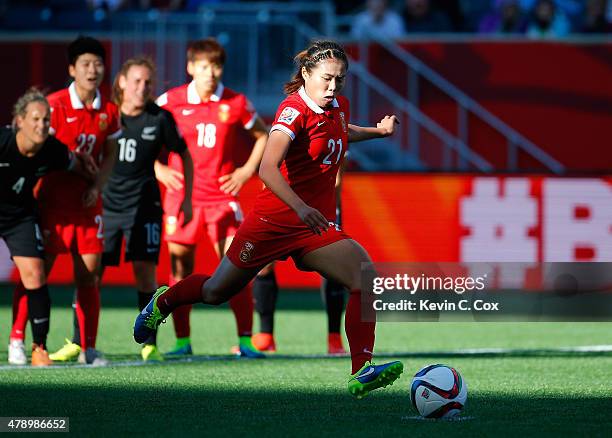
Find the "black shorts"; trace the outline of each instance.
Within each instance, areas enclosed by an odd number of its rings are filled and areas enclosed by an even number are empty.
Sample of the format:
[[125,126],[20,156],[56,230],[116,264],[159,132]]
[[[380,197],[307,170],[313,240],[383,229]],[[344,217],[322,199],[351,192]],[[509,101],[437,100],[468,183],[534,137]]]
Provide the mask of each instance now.
[[41,258],[44,259],[44,248],[41,234],[37,219],[33,216],[28,216],[24,218],[17,218],[14,222],[4,223],[0,226],[0,236],[5,242],[10,252],[11,258],[16,256]]
[[157,265],[160,249],[162,216],[164,211],[160,208],[145,211],[140,208],[138,212],[131,214],[119,214],[105,210],[103,214],[104,226],[104,250],[101,263],[105,266],[116,266],[120,264],[122,242],[124,236],[126,241],[125,261],[154,261]]

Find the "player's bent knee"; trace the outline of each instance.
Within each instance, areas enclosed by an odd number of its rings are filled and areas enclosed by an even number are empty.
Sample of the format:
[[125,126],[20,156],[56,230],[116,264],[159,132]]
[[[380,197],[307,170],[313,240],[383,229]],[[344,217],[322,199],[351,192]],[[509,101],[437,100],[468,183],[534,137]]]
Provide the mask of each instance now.
[[212,285],[205,284],[202,290],[203,301],[205,304],[214,305],[216,306],[222,304],[228,300],[224,296],[224,295],[220,289],[215,287]]
[[38,289],[46,284],[46,278],[45,274],[43,270],[37,270],[33,271],[30,271],[26,273],[20,273],[21,279],[25,288],[31,290]]
[[269,264],[265,266],[257,273],[257,277],[264,277],[266,276],[274,273],[274,263],[269,263]]

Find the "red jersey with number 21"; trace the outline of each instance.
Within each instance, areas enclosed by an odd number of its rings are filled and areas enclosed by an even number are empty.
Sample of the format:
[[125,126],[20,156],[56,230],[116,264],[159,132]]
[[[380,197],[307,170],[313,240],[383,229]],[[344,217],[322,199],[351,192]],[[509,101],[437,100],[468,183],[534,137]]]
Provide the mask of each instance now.
[[[280,167],[280,171],[292,189],[307,205],[320,211],[330,222],[334,222],[336,217],[335,184],[336,176],[348,146],[349,101],[341,95],[332,102],[331,108],[324,110],[308,97],[303,87],[299,91],[288,96],[278,108],[271,131],[279,130],[288,135],[292,140],[285,158]],[[259,216],[262,221],[290,227],[302,227],[306,226],[292,209],[275,195],[269,188],[265,188],[258,196],[252,213]]]

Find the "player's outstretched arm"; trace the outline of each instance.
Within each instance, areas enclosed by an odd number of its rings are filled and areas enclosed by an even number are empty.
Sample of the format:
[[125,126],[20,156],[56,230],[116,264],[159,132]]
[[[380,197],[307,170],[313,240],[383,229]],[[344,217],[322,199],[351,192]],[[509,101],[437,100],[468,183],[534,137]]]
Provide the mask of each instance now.
[[348,138],[349,143],[363,141],[371,139],[387,137],[394,134],[395,126],[400,123],[395,115],[390,116],[386,115],[381,121],[377,123],[376,127],[361,127],[356,125],[350,124],[348,126],[349,131]]
[[168,189],[175,191],[179,191],[183,189],[184,185],[184,177],[183,173],[177,170],[173,169],[168,165],[156,160],[154,164],[154,170],[156,179],[160,182]]
[[257,117],[255,123],[248,131],[251,136],[256,140],[250,155],[246,163],[241,167],[237,168],[230,174],[224,175],[219,178],[220,188],[224,193],[229,193],[236,196],[242,187],[252,176],[257,170],[260,164],[268,138],[268,134],[265,124],[261,118]]
[[270,135],[265,148],[259,171],[259,175],[262,180],[271,191],[296,212],[300,219],[315,233],[319,234],[328,229],[329,224],[326,218],[316,209],[309,206],[293,191],[279,170],[281,164],[285,157],[292,139],[283,132],[275,129]]
[[90,182],[95,181],[99,169],[93,158],[88,154],[83,152],[73,151],[74,157],[72,166],[67,170],[69,170],[78,174]]
[[183,201],[179,211],[183,211],[183,227],[192,220],[192,199],[193,177],[194,172],[192,159],[189,150],[186,148],[180,155],[182,161],[184,186],[185,187]]

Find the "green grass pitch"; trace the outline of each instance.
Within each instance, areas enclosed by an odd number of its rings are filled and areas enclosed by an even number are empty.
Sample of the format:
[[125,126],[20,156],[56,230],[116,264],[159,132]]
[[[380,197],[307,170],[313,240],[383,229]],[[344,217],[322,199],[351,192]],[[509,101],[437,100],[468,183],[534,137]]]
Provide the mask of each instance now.
[[[380,323],[377,328],[377,352],[400,355],[406,369],[401,379],[389,388],[373,392],[363,400],[353,400],[346,390],[350,359],[322,357],[326,347],[326,319],[317,293],[281,293],[276,321],[278,356],[263,360],[238,360],[229,355],[230,347],[236,343],[234,318],[226,306],[216,310],[199,306],[192,315],[192,336],[196,359],[191,362],[167,362],[157,365],[138,365],[139,347],[131,338],[136,299],[132,289],[104,289],[98,346],[116,366],[97,368],[69,366],[50,369],[17,369],[6,366],[6,348],[10,326],[11,286],[0,286],[0,325],[5,342],[0,347],[0,416],[53,416],[70,418],[70,431],[79,435],[132,436],[198,435],[259,436],[522,436],[606,436],[612,429],[612,352],[567,353],[557,348],[612,344],[612,323]],[[458,369],[468,384],[468,402],[460,421],[419,420],[410,405],[408,388],[414,372],[429,363],[446,363]],[[71,289],[53,287],[52,291],[53,307],[49,348],[54,351],[72,332]],[[159,341],[162,350],[168,350],[174,341],[171,321],[161,327]],[[499,348],[504,350],[477,355],[454,354],[455,349]],[[384,355],[376,357],[379,362],[387,360]]]

